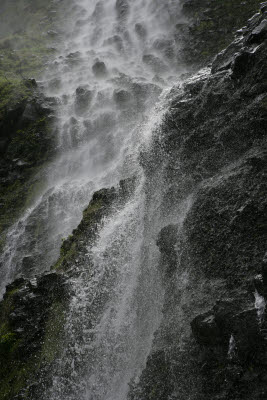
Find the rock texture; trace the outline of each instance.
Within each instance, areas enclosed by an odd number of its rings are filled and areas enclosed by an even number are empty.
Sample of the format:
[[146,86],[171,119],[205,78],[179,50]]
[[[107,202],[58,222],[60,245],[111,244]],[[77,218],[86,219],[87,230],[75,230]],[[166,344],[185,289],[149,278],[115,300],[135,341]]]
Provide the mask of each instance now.
[[68,292],[63,275],[52,273],[27,282],[23,279],[19,279],[7,287],[6,293],[0,307],[0,363],[1,399],[15,399],[30,398],[43,390],[44,374],[51,366],[60,350],[60,338],[64,324],[64,314]]
[[[88,268],[93,266],[87,246],[93,246],[97,237],[103,219],[112,209],[120,207],[126,200],[134,189],[135,179],[129,179],[121,182],[118,188],[103,189],[95,193],[89,205],[84,211],[82,221],[70,237],[63,242],[59,259],[55,265],[51,268],[51,272],[31,280],[18,279],[6,288],[6,292],[0,306],[0,379],[1,391],[0,400],[27,399],[39,399],[45,389],[50,386],[52,377],[51,373],[64,344],[64,323],[71,293],[71,287],[70,278],[82,274],[84,265]],[[106,299],[102,296],[97,303],[95,310],[90,310],[92,315],[94,311],[96,319],[99,311],[104,304]]]
[[203,400],[213,399],[228,400],[263,399],[267,396],[266,297],[266,266],[267,202],[266,168],[267,96],[267,69],[266,2],[261,9],[236,36],[235,41],[214,59],[211,70],[203,70],[195,77],[188,80],[170,94],[170,105],[151,152],[143,155],[142,161],[148,177],[152,180],[156,170],[162,169],[161,175],[165,190],[161,213],[175,215],[179,209],[178,204],[187,204],[187,210],[181,222],[177,213],[177,222],[167,226],[159,234],[158,245],[162,255],[160,268],[162,272],[166,290],[161,326],[156,334],[151,352],[139,383],[133,386],[129,395],[130,399],[189,399]]
[[[183,31],[185,39],[185,44],[182,49],[187,64],[203,65],[212,60],[215,55],[229,44],[233,40],[235,31],[246,24],[247,20],[258,10],[259,5],[259,1],[255,0],[226,0],[222,1],[212,0],[182,0],[184,15],[189,19],[189,26],[185,24]],[[181,29],[180,25],[177,30]]]
[[[147,177],[147,193],[153,193],[153,184],[162,182],[162,205],[157,210],[167,220],[172,220],[159,233],[157,242],[161,255],[160,269],[165,290],[165,297],[161,324],[157,332],[145,367],[138,383],[132,383],[129,394],[129,400],[170,400],[264,400],[267,395],[267,322],[265,308],[267,296],[267,263],[266,259],[267,209],[267,151],[266,140],[267,118],[267,63],[266,2],[261,9],[236,36],[234,42],[216,57],[210,69],[203,70],[172,90],[169,96],[169,108],[157,133],[153,138],[152,149],[141,154],[141,161]],[[64,320],[71,292],[68,285],[70,278],[80,273],[85,260],[88,267],[92,265],[87,247],[94,244],[103,220],[113,209],[122,205],[134,188],[134,180],[122,181],[118,188],[104,189],[96,193],[84,212],[82,221],[69,238],[63,242],[59,259],[50,272],[31,281],[21,279],[8,286],[5,296],[0,305],[0,400],[37,399],[49,382],[51,371],[64,341]],[[205,15],[219,22],[224,13],[234,3],[210,1],[200,4],[189,0],[186,7],[207,7]],[[35,136],[38,131],[32,130],[39,112],[36,103],[21,102],[15,124],[26,118],[29,130]],[[210,53],[200,55],[204,44],[197,40],[190,51],[196,51],[196,63],[206,60],[224,44],[214,41]],[[117,0],[117,13],[122,22],[128,17],[129,2]],[[18,132],[8,130],[2,145],[7,157],[9,147]],[[85,87],[77,91],[77,103],[90,102],[90,94]],[[245,1],[239,12],[249,13],[255,2]],[[214,27],[207,35],[199,34],[205,42],[218,31]],[[114,93],[117,104],[127,93]],[[232,33],[232,21],[225,35],[226,40]],[[26,156],[20,161],[32,164],[23,146]],[[38,149],[42,148],[42,141],[37,141]],[[100,308],[106,299],[100,298]],[[146,34],[137,26],[140,35]]]
[[1,236],[0,249],[4,243],[6,231],[15,220],[21,213],[25,206],[29,205],[34,197],[34,193],[40,183],[40,167],[54,156],[56,145],[55,134],[52,125],[54,118],[53,110],[55,102],[54,98],[44,98],[38,89],[35,80],[28,80],[23,83],[23,93],[18,94],[8,102],[4,109],[0,110],[0,205],[1,209],[0,222],[0,232]]

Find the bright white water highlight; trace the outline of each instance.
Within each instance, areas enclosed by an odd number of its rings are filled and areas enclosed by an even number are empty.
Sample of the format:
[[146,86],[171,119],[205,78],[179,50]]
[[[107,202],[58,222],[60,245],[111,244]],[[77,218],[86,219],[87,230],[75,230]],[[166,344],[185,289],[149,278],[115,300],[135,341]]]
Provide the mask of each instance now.
[[19,274],[23,274],[29,277],[38,272],[48,269],[55,261],[58,255],[62,238],[68,236],[81,219],[83,209],[87,204],[93,192],[99,188],[116,185],[120,179],[135,174],[136,165],[132,158],[132,153],[139,139],[137,125],[144,123],[162,90],[170,86],[182,71],[179,65],[179,39],[174,26],[181,21],[179,1],[169,0],[163,2],[158,0],[99,0],[71,0],[65,20],[67,24],[60,30],[58,55],[49,67],[42,86],[47,96],[53,96],[58,118],[56,126],[58,137],[59,155],[56,161],[46,169],[46,182],[36,202],[10,231],[1,264],[1,292],[9,281]]
[[[131,380],[136,380],[145,364],[153,338],[154,333],[160,323],[163,291],[157,268],[159,253],[155,243],[159,231],[163,225],[158,212],[162,196],[159,179],[152,193],[147,193],[146,179],[139,164],[140,151],[149,145],[151,137],[167,107],[164,95],[183,71],[179,66],[179,41],[174,26],[181,21],[179,0],[72,0],[65,26],[61,34],[62,44],[55,60],[51,63],[43,84],[47,96],[53,96],[57,105],[58,158],[46,169],[47,183],[33,205],[10,231],[2,261],[2,291],[7,282],[22,273],[29,277],[48,268],[57,258],[62,238],[68,236],[81,220],[82,211],[88,203],[94,191],[104,187],[116,186],[121,179],[136,176],[138,182],[134,193],[124,206],[104,221],[98,241],[92,249],[88,249],[88,257],[80,268],[80,275],[72,278],[73,294],[65,329],[65,350],[53,373],[53,385],[45,392],[43,400],[126,400]],[[89,268],[89,255],[93,262],[93,268]],[[147,195],[150,199],[148,206]]]
[[255,307],[257,311],[257,313],[258,319],[260,324],[262,324],[262,322],[266,306],[266,303],[264,297],[259,294],[257,290],[256,289],[254,293],[255,299]]

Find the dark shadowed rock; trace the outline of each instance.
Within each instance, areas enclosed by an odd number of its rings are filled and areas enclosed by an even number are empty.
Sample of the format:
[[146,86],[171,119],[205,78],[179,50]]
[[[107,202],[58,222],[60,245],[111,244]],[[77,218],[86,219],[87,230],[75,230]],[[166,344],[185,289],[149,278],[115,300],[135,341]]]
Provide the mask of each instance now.
[[205,313],[207,314],[200,315],[195,318],[191,323],[192,331],[196,339],[200,345],[216,345],[221,344],[222,340],[222,332],[218,326],[216,322],[214,313],[210,312]]
[[145,39],[147,35],[147,32],[143,24],[139,23],[136,23],[135,26],[135,31],[138,36],[142,39]]
[[83,115],[89,109],[93,96],[93,91],[90,90],[84,87],[81,86],[76,89],[75,109],[76,114],[79,115]]
[[152,54],[145,54],[142,59],[145,65],[146,64],[153,72],[157,73],[161,73],[167,70],[167,68],[165,64],[160,58],[155,56]]
[[115,35],[111,37],[104,41],[104,45],[114,45],[118,52],[119,52],[123,51],[124,45],[123,47],[123,42],[122,38],[118,35]]
[[170,225],[163,228],[160,232],[157,241],[157,245],[163,257],[162,262],[162,268],[166,270],[166,275],[169,276],[176,271],[177,259],[177,251],[178,231],[176,225]]
[[[191,202],[181,226],[178,218],[161,231],[157,243],[161,252],[159,269],[172,272],[164,274],[165,298],[161,324],[154,337],[154,342],[145,368],[138,383],[134,385],[128,398],[136,400],[151,398],[165,400],[172,398],[182,400],[264,400],[267,392],[267,355],[266,290],[267,276],[265,264],[267,225],[267,187],[266,182],[267,168],[267,110],[266,106],[267,88],[267,47],[263,32],[265,15],[257,13],[239,33],[237,39],[216,57],[212,66],[212,73],[207,69],[185,82],[180,89],[174,88],[170,95],[170,104],[151,146],[151,150],[142,154],[142,162],[148,181],[152,182],[158,176],[165,180],[160,212],[167,217],[179,214],[179,205]],[[158,357],[158,349],[164,349],[164,367]],[[188,5],[202,9],[203,3],[188,1]],[[211,20],[206,19],[207,33],[212,34]],[[227,3],[219,5],[216,12],[222,12]],[[254,34],[259,35],[256,42],[250,41]],[[160,389],[171,388],[171,394]],[[213,8],[216,3],[205,2]]]
[[129,4],[127,0],[116,0],[116,4],[115,6],[117,14],[119,19],[124,19],[128,16],[130,9],[130,8]]
[[105,63],[102,61],[97,60],[93,65],[92,68],[93,72],[96,77],[103,77],[107,75],[107,69]]
[[121,89],[119,90],[115,90],[113,94],[113,98],[116,104],[120,107],[126,107],[132,99],[132,97],[131,93],[125,90]]

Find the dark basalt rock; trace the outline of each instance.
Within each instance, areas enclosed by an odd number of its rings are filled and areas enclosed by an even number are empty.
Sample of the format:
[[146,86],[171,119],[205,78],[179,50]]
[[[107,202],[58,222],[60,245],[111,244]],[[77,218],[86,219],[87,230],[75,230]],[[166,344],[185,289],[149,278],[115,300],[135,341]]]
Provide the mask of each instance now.
[[[196,76],[187,80],[182,86],[171,91],[169,107],[151,145],[151,150],[144,153],[141,161],[150,183],[158,173],[164,183],[161,210],[163,216],[177,216],[172,225],[168,225],[159,233],[158,244],[161,255],[158,267],[162,272],[165,288],[165,298],[161,325],[155,334],[154,341],[147,363],[138,383],[131,388],[129,399],[139,400],[144,399],[215,400],[264,400],[267,395],[267,339],[265,303],[267,299],[266,237],[267,233],[267,187],[266,182],[267,168],[267,104],[267,40],[263,33],[265,16],[258,12],[238,34],[235,41],[215,58],[211,70],[203,70]],[[188,206],[184,219],[180,221],[180,211],[182,203]],[[164,367],[158,357],[159,349],[164,351]],[[260,34],[255,42],[251,37]],[[162,388],[171,388],[166,393]]]
[[[117,188],[103,189],[95,193],[90,203],[84,211],[82,220],[71,236],[62,243],[60,256],[56,264],[52,267],[52,271],[30,280],[21,278],[8,285],[3,299],[0,303],[0,370],[1,400],[26,399],[26,398],[37,399],[43,394],[43,388],[51,384],[53,366],[63,349],[64,341],[64,329],[65,315],[72,292],[70,278],[75,277],[83,273],[83,268],[93,268],[93,263],[88,252],[88,246],[93,246],[97,237],[103,218],[115,209],[123,205],[135,188],[135,179],[131,178],[120,182]],[[98,317],[108,298],[108,293],[97,300],[95,306],[91,305],[90,314],[92,319]],[[24,264],[31,264],[31,259],[27,258]]]
[[[55,273],[51,273],[38,278],[28,281],[22,278],[18,279],[11,284],[7,286],[5,295],[0,305],[0,363],[1,399],[25,398],[25,392],[33,396],[33,389],[32,385],[36,378],[41,382],[43,377],[41,371],[49,370],[52,366],[60,350],[60,338],[63,334],[64,318],[64,311],[67,307],[69,290],[67,289],[66,280],[63,276]],[[36,397],[40,389],[40,385],[34,389]],[[50,331],[53,325],[53,332]],[[47,333],[50,329],[49,337]]]
[[187,63],[199,65],[204,65],[208,62],[212,61],[213,57],[224,48],[233,40],[235,31],[246,23],[248,19],[259,8],[259,1],[255,0],[251,0],[221,1],[220,3],[210,0],[203,0],[200,2],[197,0],[184,0],[182,1],[184,15],[189,19],[189,26],[181,27],[177,26],[177,36],[182,36],[183,40],[182,53]]
[[94,92],[88,89],[89,88],[81,87],[81,86],[76,89],[75,109],[75,111],[77,115],[83,115],[88,109],[92,100]]
[[147,32],[144,26],[140,23],[136,23],[135,26],[135,31],[138,36],[142,39],[146,38],[147,34]]
[[267,19],[263,19],[265,20],[261,21],[260,25],[255,28],[249,36],[247,40],[247,43],[252,44],[257,44],[262,42],[267,36]]
[[[56,147],[54,131],[51,125],[54,119],[53,109],[57,103],[57,98],[45,98],[35,87],[34,82],[27,81],[27,85],[31,85],[25,89],[24,97],[17,99],[17,102],[11,103],[0,116],[0,202],[2,205],[0,220],[0,233],[4,234],[6,230],[17,217],[24,207],[26,202],[30,197],[35,185],[38,185],[40,180],[40,170],[38,175],[38,167],[53,157],[55,153]],[[3,235],[2,245],[4,242],[4,237]]]
[[130,8],[129,4],[127,0],[116,0],[116,4],[115,6],[117,13],[119,19],[124,19],[128,16]]
[[81,267],[86,261],[89,265],[93,265],[89,257],[88,259],[88,246],[92,246],[98,236],[98,231],[101,226],[101,223],[104,217],[108,215],[113,209],[122,205],[133,191],[135,186],[135,178],[130,179],[130,178],[120,182],[118,188],[103,189],[94,193],[93,197],[87,208],[83,211],[83,218],[79,225],[73,232],[68,239],[64,240],[63,244],[62,244],[60,256],[57,262],[52,268],[58,271],[66,271],[70,274],[82,271]]
[[132,99],[132,97],[131,93],[125,90],[121,89],[117,90],[115,90],[113,94],[113,98],[115,102],[118,106],[123,108],[123,107],[127,106]]
[[176,225],[169,225],[162,229],[158,236],[157,245],[159,249],[162,254],[162,265],[164,266],[166,275],[169,277],[176,269],[178,254],[177,256],[178,248],[177,242],[178,234],[178,230]]
[[150,67],[153,72],[157,73],[161,73],[167,70],[167,68],[163,61],[158,57],[157,57],[152,54],[145,54],[142,59],[143,62]]
[[102,61],[97,60],[93,65],[92,68],[94,74],[98,77],[102,77],[106,76],[107,72],[107,69],[105,63]]

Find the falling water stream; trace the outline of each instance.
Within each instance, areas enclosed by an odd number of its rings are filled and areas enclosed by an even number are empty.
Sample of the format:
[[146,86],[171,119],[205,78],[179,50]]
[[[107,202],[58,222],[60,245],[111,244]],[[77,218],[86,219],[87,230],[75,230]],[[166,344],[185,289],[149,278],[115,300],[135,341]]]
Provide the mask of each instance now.
[[[138,183],[132,196],[123,207],[112,214],[105,220],[96,244],[89,250],[94,264],[93,272],[87,268],[85,260],[80,276],[72,279],[73,294],[66,324],[66,342],[64,354],[57,364],[52,387],[45,391],[44,398],[58,400],[126,400],[130,382],[136,380],[145,363],[153,339],[153,335],[160,322],[163,291],[156,267],[159,254],[156,244],[156,238],[162,223],[157,212],[161,197],[160,183],[154,188],[153,203],[148,205],[146,199],[146,178],[139,163],[140,150],[149,145],[151,137],[156,129],[167,106],[166,93],[184,71],[179,65],[179,38],[176,31],[176,24],[182,21],[179,0],[73,0],[66,14],[65,25],[59,32],[57,57],[51,62],[41,85],[46,95],[55,98],[57,118],[56,127],[58,134],[58,156],[46,169],[46,183],[32,205],[8,233],[7,243],[2,259],[2,292],[6,283],[22,273],[28,277],[48,269],[58,256],[62,238],[68,236],[81,220],[82,212],[95,191],[103,187],[116,186],[121,179],[135,176]],[[92,309],[107,291],[107,299],[98,317],[92,316]]]
[[67,8],[64,26],[60,27],[57,40],[57,55],[48,67],[43,81],[39,83],[46,95],[54,98],[57,116],[56,127],[58,139],[58,158],[45,169],[45,181],[42,189],[32,205],[12,228],[8,233],[6,248],[0,260],[1,269],[0,290],[3,293],[6,284],[20,274],[30,277],[36,273],[47,270],[57,259],[62,238],[67,237],[81,220],[82,212],[94,192],[101,188],[116,185],[120,179],[134,175],[138,167],[135,156],[143,134],[152,134],[147,130],[141,129],[162,92],[172,85],[183,71],[179,64],[179,39],[175,27],[181,20],[179,1],[173,0],[164,1],[154,0],[108,0],[104,1],[88,0],[70,0],[70,4]]

